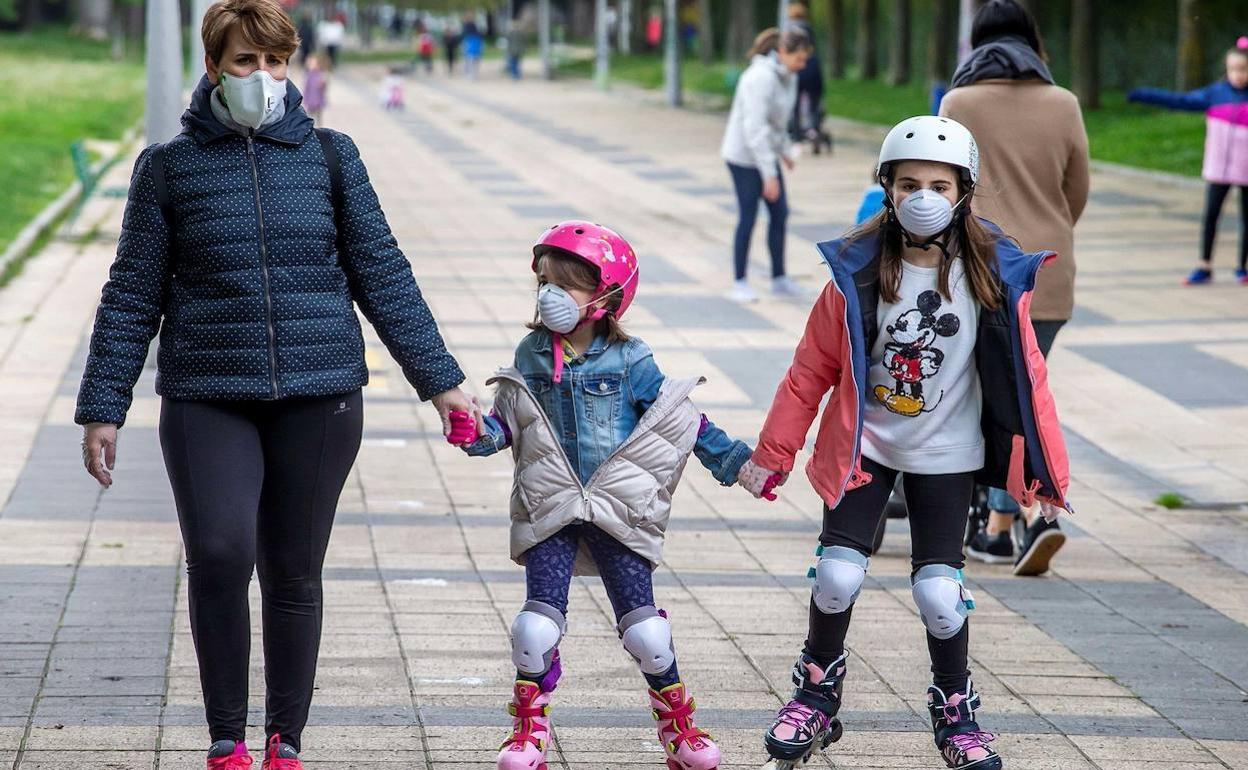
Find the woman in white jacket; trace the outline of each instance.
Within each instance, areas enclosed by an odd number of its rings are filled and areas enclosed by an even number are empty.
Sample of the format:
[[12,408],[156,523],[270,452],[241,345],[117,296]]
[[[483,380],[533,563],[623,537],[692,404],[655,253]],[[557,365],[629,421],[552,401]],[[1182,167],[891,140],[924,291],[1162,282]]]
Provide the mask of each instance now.
[[813,50],[813,43],[804,31],[795,27],[782,31],[772,28],[759,33],[749,54],[751,63],[738,81],[721,150],[732,177],[740,210],[734,243],[735,283],[730,297],[738,301],[752,301],[757,298],[746,280],[749,244],[757,215],[759,198],[766,202],[769,212],[768,242],[772,263],[773,294],[780,296],[799,296],[802,292],[785,274],[784,249],[788,208],[780,164],[792,169],[791,143],[787,130],[797,96],[797,72],[803,69]]

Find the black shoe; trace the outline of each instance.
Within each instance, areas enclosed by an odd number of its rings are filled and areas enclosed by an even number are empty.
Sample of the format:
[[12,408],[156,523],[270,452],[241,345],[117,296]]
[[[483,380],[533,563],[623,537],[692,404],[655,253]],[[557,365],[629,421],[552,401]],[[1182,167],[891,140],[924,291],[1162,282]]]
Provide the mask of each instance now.
[[1043,574],[1049,570],[1050,562],[1066,541],[1066,535],[1062,533],[1057,522],[1047,522],[1042,515],[1037,514],[1035,520],[1026,527],[1021,539],[1020,555],[1012,573],[1019,576],[1035,576]]
[[1014,562],[1015,556],[1013,540],[1008,530],[991,536],[982,528],[975,534],[968,547],[967,552],[970,557],[989,564],[1008,564]]

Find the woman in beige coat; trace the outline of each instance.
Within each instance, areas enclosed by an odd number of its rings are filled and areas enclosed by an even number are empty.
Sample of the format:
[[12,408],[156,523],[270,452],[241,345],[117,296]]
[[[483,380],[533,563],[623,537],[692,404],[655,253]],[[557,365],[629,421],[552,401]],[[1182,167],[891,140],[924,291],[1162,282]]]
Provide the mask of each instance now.
[[[940,113],[967,126],[979,142],[981,170],[975,197],[977,214],[996,223],[1026,251],[1053,250],[1059,259],[1039,273],[1030,316],[1041,352],[1047,355],[1061,326],[1071,317],[1074,301],[1075,260],[1073,252],[1074,228],[1086,204],[1089,189],[1088,142],[1077,97],[1055,84],[1045,61],[1044,47],[1033,17],[1014,0],[991,0],[976,13],[972,30],[972,54],[957,68],[950,91],[942,101]],[[968,550],[970,556],[989,563],[1015,562],[1015,575],[1043,574],[1065,538],[1056,524],[1024,511],[1027,522],[1016,557],[1010,530],[1020,508],[1002,489],[989,493],[990,516],[984,530],[976,534]]]

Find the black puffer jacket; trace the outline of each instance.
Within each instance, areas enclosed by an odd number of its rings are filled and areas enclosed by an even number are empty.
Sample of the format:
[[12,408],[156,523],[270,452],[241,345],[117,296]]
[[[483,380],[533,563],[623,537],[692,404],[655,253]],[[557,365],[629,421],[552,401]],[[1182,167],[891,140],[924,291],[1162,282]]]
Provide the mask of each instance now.
[[332,134],[344,176],[344,208],[339,217],[346,254],[338,254],[328,167],[297,88],[289,83],[285,116],[250,139],[220,124],[208,105],[213,85],[202,79],[182,120],[183,132],[165,145],[164,164],[173,215],[170,229],[157,202],[148,147],[135,163],[117,254],[97,314],[77,405],[76,422],[123,423],[153,335],[161,329],[156,390],[162,396],[182,400],[269,400],[300,396],[329,396],[353,391],[367,383],[363,338],[352,300],[358,304],[423,400],[458,385],[465,377],[446,348],[405,257],[398,248],[354,143],[345,134]]

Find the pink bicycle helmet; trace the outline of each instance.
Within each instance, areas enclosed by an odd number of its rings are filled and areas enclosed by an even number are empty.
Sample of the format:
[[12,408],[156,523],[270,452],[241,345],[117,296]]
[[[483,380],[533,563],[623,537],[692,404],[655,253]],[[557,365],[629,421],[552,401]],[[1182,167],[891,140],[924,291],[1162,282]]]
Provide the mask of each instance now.
[[600,225],[585,221],[570,220],[555,225],[545,231],[534,246],[532,268],[536,271],[538,258],[548,249],[555,249],[580,258],[599,270],[600,278],[594,293],[595,297],[600,297],[608,292],[612,286],[617,286],[621,297],[619,308],[614,312],[617,318],[621,317],[630,305],[636,293],[639,279],[638,261],[631,245],[615,231]]

